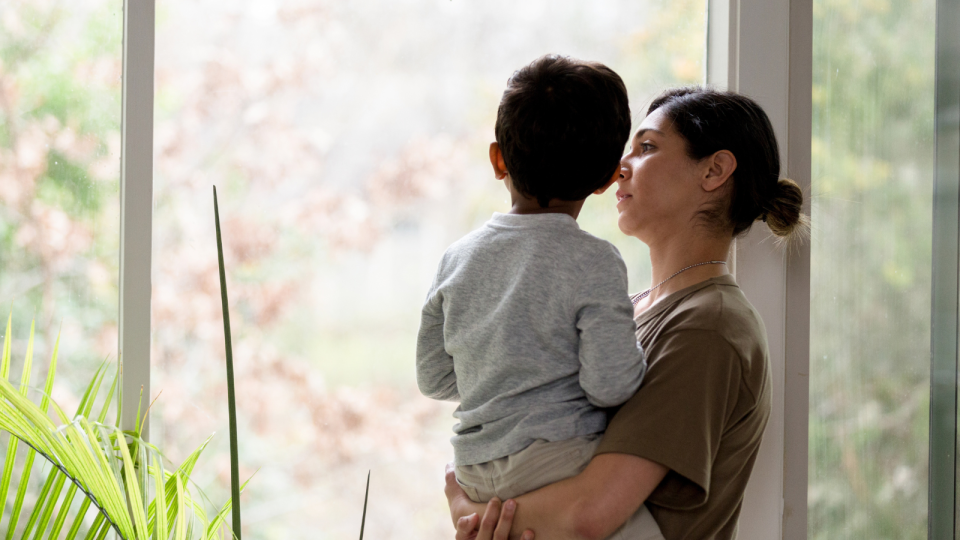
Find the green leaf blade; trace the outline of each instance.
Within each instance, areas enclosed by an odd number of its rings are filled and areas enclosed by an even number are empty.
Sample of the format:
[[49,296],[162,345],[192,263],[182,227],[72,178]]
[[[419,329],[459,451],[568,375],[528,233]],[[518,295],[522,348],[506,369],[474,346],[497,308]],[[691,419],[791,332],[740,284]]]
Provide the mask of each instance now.
[[229,428],[231,460],[231,489],[233,530],[237,540],[241,540],[241,525],[238,441],[234,376],[231,329],[230,325],[228,299],[221,230],[216,187],[214,186],[213,191],[220,283],[225,342],[228,393]]

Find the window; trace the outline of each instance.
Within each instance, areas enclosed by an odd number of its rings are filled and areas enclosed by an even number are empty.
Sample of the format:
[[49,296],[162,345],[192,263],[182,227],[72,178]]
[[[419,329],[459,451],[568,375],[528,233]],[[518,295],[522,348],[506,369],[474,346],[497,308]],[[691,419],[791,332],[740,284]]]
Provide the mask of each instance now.
[[[131,340],[147,354],[126,356],[134,388],[152,377],[152,437],[175,462],[216,431],[196,478],[214,502],[226,500],[229,479],[222,338],[210,186],[219,188],[233,314],[243,477],[257,473],[244,500],[245,531],[251,538],[353,537],[359,524],[366,470],[373,472],[367,532],[371,538],[443,538],[450,532],[440,491],[454,406],[419,397],[413,379],[413,353],[420,304],[444,247],[504,207],[505,192],[489,172],[486,154],[500,93],[510,72],[543,53],[558,52],[606,62],[625,78],[637,119],[653,96],[666,86],[709,81],[753,95],[772,116],[789,174],[802,183],[812,177],[813,227],[809,248],[777,250],[756,230],[740,241],[736,257],[738,280],[767,323],[773,361],[775,409],[744,505],[743,537],[943,538],[956,528],[958,198],[960,39],[941,29],[958,27],[960,13],[946,0],[685,0],[520,2],[267,0],[219,1],[15,0],[0,4],[0,305],[12,305],[16,336],[26,336],[29,313],[37,316],[38,356],[47,356],[62,322],[61,374],[54,398],[69,407],[99,361],[115,357],[127,306],[122,284],[152,282],[152,322],[145,308]],[[156,4],[156,34],[126,28],[142,41],[126,43],[128,59],[156,58],[156,97],[137,89],[124,105],[141,121],[155,115],[155,128],[121,119],[123,7],[150,30]],[[589,199],[580,226],[617,244],[628,264],[632,289],[644,288],[649,278],[645,249],[616,231],[612,195]],[[155,174],[128,174],[120,191],[121,136],[155,140]],[[143,224],[119,224],[128,198],[149,209],[152,188],[154,214]],[[120,243],[147,246],[123,261],[152,257],[152,264],[120,269]],[[150,66],[125,81],[149,82]],[[149,157],[136,157],[138,171],[149,171]]]
[[55,396],[64,406],[77,402],[93,371],[108,356],[116,361],[118,282],[120,117],[122,34],[122,2],[114,0],[86,0],[69,3],[22,1],[0,3],[0,304],[13,311],[16,343],[12,373],[19,374],[31,317],[36,317],[36,366],[34,382],[44,371],[58,333],[63,333],[61,356],[64,360]]
[[[625,78],[636,117],[664,86],[703,82],[706,3],[688,0],[681,2],[522,3],[408,2],[165,2],[158,13],[152,389],[162,393],[153,412],[152,437],[177,461],[214,431],[218,431],[199,482],[215,501],[228,497],[228,448],[221,325],[210,185],[218,186],[230,292],[237,371],[242,476],[257,472],[244,503],[244,527],[257,538],[311,538],[319,529],[333,537],[350,537],[358,530],[367,470],[373,470],[367,531],[371,538],[441,538],[449,535],[449,520],[441,492],[443,465],[450,460],[454,404],[434,402],[418,395],[412,366],[421,305],[444,248],[506,206],[506,190],[494,179],[486,156],[500,96],[510,73],[542,54],[556,52],[606,62]],[[617,230],[613,192],[590,200],[579,221],[584,228],[616,243],[628,262],[635,290],[650,279],[644,250]]]

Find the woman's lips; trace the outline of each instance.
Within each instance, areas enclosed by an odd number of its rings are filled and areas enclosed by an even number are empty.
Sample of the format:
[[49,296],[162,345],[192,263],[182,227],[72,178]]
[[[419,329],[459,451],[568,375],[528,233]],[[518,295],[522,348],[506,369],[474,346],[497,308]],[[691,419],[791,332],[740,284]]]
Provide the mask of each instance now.
[[618,204],[624,200],[633,197],[629,194],[627,194],[618,190],[616,193],[617,203]]

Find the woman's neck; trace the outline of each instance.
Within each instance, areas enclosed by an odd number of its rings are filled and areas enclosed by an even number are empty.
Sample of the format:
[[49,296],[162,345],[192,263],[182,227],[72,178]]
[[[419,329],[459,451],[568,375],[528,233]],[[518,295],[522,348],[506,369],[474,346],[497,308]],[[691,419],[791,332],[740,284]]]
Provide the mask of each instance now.
[[652,277],[650,287],[655,287],[648,296],[637,304],[637,314],[657,303],[661,299],[673,293],[706,280],[730,273],[726,264],[715,264],[716,261],[727,261],[732,242],[732,238],[702,237],[674,238],[662,242],[650,244],[650,255],[652,266]]

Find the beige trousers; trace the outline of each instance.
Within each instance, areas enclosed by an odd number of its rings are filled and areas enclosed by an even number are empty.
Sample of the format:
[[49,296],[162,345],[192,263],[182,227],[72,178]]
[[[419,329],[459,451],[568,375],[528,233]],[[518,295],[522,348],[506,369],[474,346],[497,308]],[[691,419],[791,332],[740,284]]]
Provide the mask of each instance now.
[[[517,453],[492,461],[480,464],[456,467],[457,481],[473,502],[486,502],[495,497],[505,500],[516,497],[544,486],[579,474],[590,461],[599,443],[600,434],[556,442],[539,440]],[[659,528],[646,506],[642,505],[636,513],[607,540],[664,540]]]

